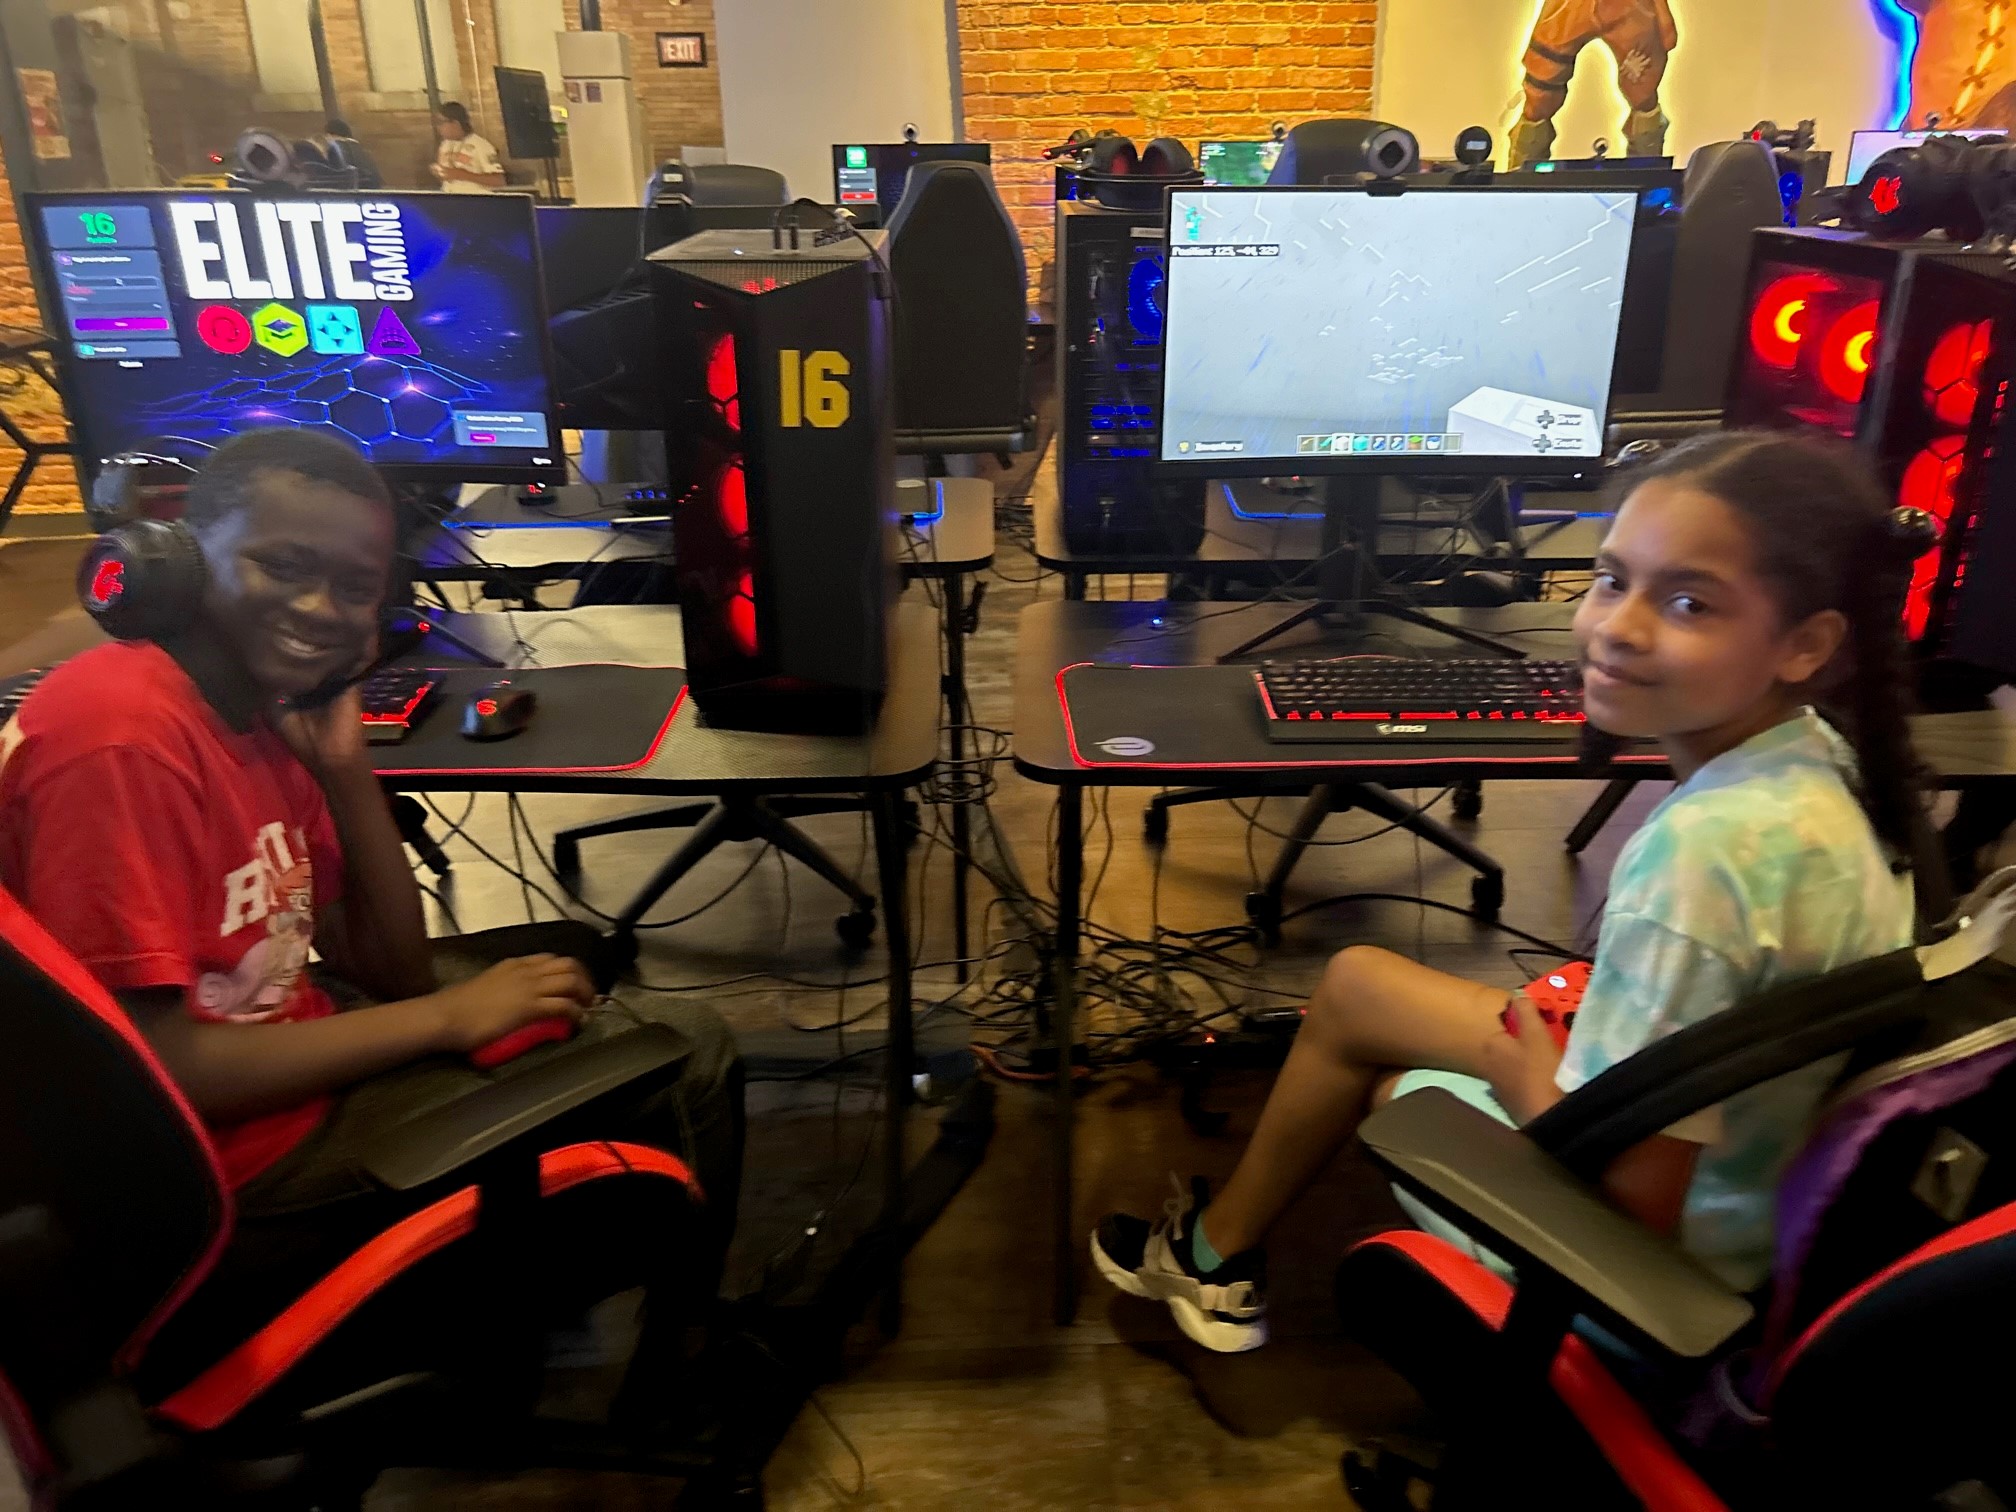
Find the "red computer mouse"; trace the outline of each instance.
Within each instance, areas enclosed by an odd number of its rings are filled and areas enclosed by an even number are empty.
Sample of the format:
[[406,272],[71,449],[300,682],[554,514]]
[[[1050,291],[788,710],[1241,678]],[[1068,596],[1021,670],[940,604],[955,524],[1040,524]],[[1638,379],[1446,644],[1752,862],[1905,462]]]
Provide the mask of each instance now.
[[480,1069],[493,1069],[545,1043],[563,1041],[572,1037],[576,1030],[575,1020],[565,1015],[554,1015],[535,1020],[476,1049],[469,1054],[470,1062]]

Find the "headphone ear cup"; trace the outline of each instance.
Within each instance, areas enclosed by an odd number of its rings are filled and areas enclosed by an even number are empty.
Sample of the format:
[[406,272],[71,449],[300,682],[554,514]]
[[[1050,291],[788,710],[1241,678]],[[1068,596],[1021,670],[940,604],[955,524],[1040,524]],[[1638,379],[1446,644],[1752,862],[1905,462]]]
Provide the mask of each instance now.
[[1137,148],[1130,138],[1116,135],[1094,138],[1087,160],[1087,170],[1095,175],[1130,176],[1139,171],[1141,165]]
[[1160,137],[1150,141],[1140,156],[1140,172],[1146,176],[1161,178],[1178,178],[1194,172],[1194,161],[1188,147],[1177,138]]
[[194,535],[183,523],[140,518],[103,535],[86,552],[78,568],[77,585],[80,602],[101,628],[117,639],[158,641],[189,625],[196,615],[207,580],[207,567]]

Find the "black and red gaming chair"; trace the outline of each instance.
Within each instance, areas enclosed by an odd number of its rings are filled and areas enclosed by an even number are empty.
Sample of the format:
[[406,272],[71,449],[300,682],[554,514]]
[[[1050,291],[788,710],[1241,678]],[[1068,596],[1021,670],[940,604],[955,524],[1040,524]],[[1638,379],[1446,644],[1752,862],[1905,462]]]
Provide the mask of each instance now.
[[[234,1228],[231,1198],[203,1127],[114,999],[5,892],[0,890],[0,1417],[37,1509],[346,1507],[387,1464],[510,1465],[566,1463],[689,1476],[697,1466],[587,1443],[578,1429],[548,1441],[534,1416],[551,1274],[545,1263],[570,1203],[616,1199],[636,1205],[638,1232],[675,1245],[701,1192],[684,1162],[644,1145],[570,1138],[608,1096],[678,1075],[688,1047],[676,1032],[654,1026],[576,1047],[409,1124],[363,1157],[372,1179],[399,1196],[406,1216],[349,1249],[245,1333],[193,1341],[179,1322],[200,1312]],[[469,1258],[469,1246],[487,1247],[461,1316],[440,1317],[439,1287],[426,1316],[401,1317],[397,1305],[429,1267]],[[761,1496],[746,1473],[726,1471],[744,1505]]]
[[[1415,1506],[1416,1481],[1430,1481],[1437,1512],[1514,1505],[1718,1512],[1726,1508],[1992,1509],[2016,1504],[2016,1393],[2007,1364],[2016,1345],[2016,972],[1991,958],[2016,899],[2016,872],[2002,872],[1965,903],[1949,937],[1765,994],[1634,1055],[1517,1131],[1438,1091],[1396,1100],[1362,1125],[1366,1149],[1404,1188],[1514,1266],[1517,1288],[1444,1241],[1419,1232],[1384,1233],[1354,1248],[1338,1271],[1337,1299],[1347,1327],[1415,1384],[1450,1433],[1434,1473],[1390,1450],[1353,1451],[1345,1479],[1366,1512]],[[1605,1202],[1593,1184],[1615,1155],[1688,1115],[1789,1071],[1846,1053],[1849,1066],[1779,1191],[1778,1260],[1768,1288],[1739,1296],[1684,1253]]]

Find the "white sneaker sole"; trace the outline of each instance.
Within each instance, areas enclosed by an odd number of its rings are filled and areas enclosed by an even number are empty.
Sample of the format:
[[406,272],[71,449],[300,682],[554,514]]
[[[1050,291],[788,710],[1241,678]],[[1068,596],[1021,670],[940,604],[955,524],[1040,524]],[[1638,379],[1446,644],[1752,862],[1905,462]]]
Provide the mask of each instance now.
[[1268,1328],[1264,1317],[1243,1323],[1229,1322],[1211,1315],[1177,1289],[1188,1283],[1188,1277],[1152,1277],[1144,1279],[1140,1273],[1122,1268],[1103,1251],[1094,1233],[1090,1246],[1095,1267],[1108,1283],[1131,1296],[1164,1302],[1182,1333],[1201,1346],[1217,1353],[1242,1353],[1257,1349],[1268,1342]]

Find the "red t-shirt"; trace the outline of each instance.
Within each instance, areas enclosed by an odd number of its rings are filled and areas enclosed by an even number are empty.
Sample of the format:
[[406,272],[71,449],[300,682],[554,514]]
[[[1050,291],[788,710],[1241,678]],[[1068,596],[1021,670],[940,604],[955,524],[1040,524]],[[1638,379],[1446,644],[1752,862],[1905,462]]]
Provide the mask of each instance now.
[[[48,674],[0,734],[0,883],[110,989],[181,988],[191,1016],[206,1022],[245,1024],[316,1018],[336,1010],[305,973],[317,912],[335,900],[343,869],[338,839],[319,785],[278,734],[261,722],[242,735],[229,727],[171,655],[148,643],[113,643],[87,651]],[[292,1109],[210,1128],[226,1174],[235,1188],[295,1146],[321,1120],[329,1099],[320,1096]]]

